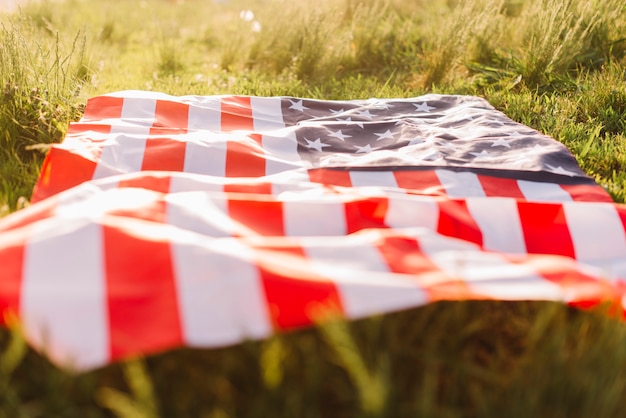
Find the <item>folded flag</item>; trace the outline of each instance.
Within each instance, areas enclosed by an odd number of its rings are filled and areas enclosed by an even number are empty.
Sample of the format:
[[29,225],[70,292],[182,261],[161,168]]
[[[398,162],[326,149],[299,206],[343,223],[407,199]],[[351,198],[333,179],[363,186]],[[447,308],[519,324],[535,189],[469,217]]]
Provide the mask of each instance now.
[[311,325],[318,316],[331,312],[349,319],[410,308],[441,300],[484,299],[515,300],[554,300],[585,308],[606,302],[623,312],[626,277],[626,207],[613,203],[609,195],[579,168],[574,157],[562,144],[506,117],[480,97],[428,95],[415,98],[329,101],[285,97],[201,96],[174,97],[154,92],[125,91],[89,99],[82,120],[71,125],[63,144],[53,145],[44,163],[30,207],[0,220],[0,310],[18,316],[30,343],[61,365],[84,371],[132,355],[152,353],[179,346],[216,347],[269,336],[273,332]]

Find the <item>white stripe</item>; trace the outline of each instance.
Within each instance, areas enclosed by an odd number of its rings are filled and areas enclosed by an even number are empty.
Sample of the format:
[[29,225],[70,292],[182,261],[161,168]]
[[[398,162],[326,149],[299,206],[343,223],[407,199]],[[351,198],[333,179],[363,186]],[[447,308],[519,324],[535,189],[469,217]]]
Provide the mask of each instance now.
[[499,255],[491,253],[475,253],[466,255],[462,260],[465,266],[461,275],[471,290],[493,298],[507,300],[552,300],[561,301],[566,298],[563,289],[558,285],[540,276],[530,266],[522,264],[510,264]]
[[264,178],[264,180],[271,182],[272,188],[272,194],[278,198],[280,198],[285,194],[302,192],[303,188],[309,189],[323,190],[325,187],[319,184],[310,182],[310,177],[306,169],[295,169],[293,170],[285,171],[274,176]]
[[176,227],[209,237],[230,237],[237,229],[237,224],[233,222],[228,215],[228,204],[225,195],[220,193],[209,193],[201,192],[191,192],[170,194],[166,195],[165,199],[167,203],[167,223]]
[[109,138],[104,144],[93,178],[97,179],[121,173],[140,171],[143,161],[146,139],[155,120],[156,97],[125,97],[123,102],[122,111],[120,119],[112,122]]
[[490,198],[470,198],[466,200],[467,207],[472,217],[478,225],[482,233],[484,249],[488,250],[517,254],[522,254],[526,253],[526,248],[524,236],[519,215],[517,203],[514,199],[492,197]]
[[95,187],[90,183],[84,183],[79,186],[59,195],[59,204],[56,210],[55,214],[57,218],[64,218],[69,222],[77,218],[83,218],[98,219],[107,213],[121,209],[127,211],[140,211],[148,207],[152,207],[161,195],[158,193],[147,189],[131,188],[116,188],[107,190],[103,190]]
[[127,93],[134,96],[125,96],[120,119],[114,120],[109,120],[111,124],[111,129],[106,141],[102,144],[102,151],[92,179],[103,178],[117,174],[137,171],[141,170],[144,155],[146,140],[154,121],[156,105],[156,99],[155,95],[132,91]]
[[273,331],[268,315],[264,293],[258,271],[252,261],[252,256],[248,248],[232,240],[222,240],[212,241],[189,236],[185,242],[181,237],[172,246],[173,261],[177,285],[177,291],[185,340],[189,345],[201,347],[233,344],[245,339],[255,339],[267,337]]
[[477,175],[469,172],[456,172],[449,170],[437,169],[435,172],[442,186],[445,190],[447,195],[452,198],[481,197],[485,197],[485,193]]
[[189,98],[191,100],[185,100],[190,105],[188,116],[188,130],[208,130],[217,132],[221,131],[221,97],[210,96],[204,97],[197,96]]
[[327,239],[311,245],[304,244],[304,250],[311,263],[313,270],[334,282],[339,292],[345,313],[348,318],[359,318],[374,314],[399,310],[422,305],[428,302],[427,295],[410,276],[390,273],[385,261],[377,248],[365,242],[360,242],[355,239],[343,238]]
[[112,177],[108,177],[100,180],[89,181],[91,182],[85,182],[76,187],[84,187],[90,185],[86,187],[92,187],[96,188],[101,191],[108,191],[113,190],[119,188],[120,179],[116,177],[110,178]]
[[125,97],[123,103],[120,121],[122,126],[112,126],[112,132],[116,133],[118,129],[122,128],[121,132],[129,133],[128,126],[127,124],[144,130],[147,135],[154,122],[157,99],[153,98],[143,98]]
[[537,202],[561,202],[572,201],[572,196],[557,184],[552,183],[534,182],[522,180],[518,180],[518,185],[526,200]]
[[311,236],[341,236],[346,234],[345,211],[344,204],[336,199],[332,200],[326,198],[326,201],[284,201],[283,207],[285,234],[288,236],[298,236],[302,237]]
[[307,166],[308,164],[300,159],[297,149],[297,142],[295,133],[291,130],[276,131],[273,135],[262,135],[261,141],[263,149],[265,153],[266,165],[266,175],[270,175]]
[[592,264],[601,268],[614,275],[625,278],[626,272],[624,260],[626,260],[626,239],[622,222],[614,205],[605,203],[567,202],[563,204],[566,219],[574,247],[577,261]]
[[105,277],[103,262],[103,239],[100,225],[77,219],[67,222],[51,219],[35,225],[30,239],[26,246],[20,311],[27,338],[30,343],[46,352],[55,362],[79,369],[86,369],[102,365],[108,361],[109,343]]
[[280,97],[250,97],[251,103],[254,131],[259,132],[270,131],[284,128],[285,126],[283,118]]
[[406,196],[395,196],[388,200],[388,208],[385,217],[385,224],[392,228],[400,228],[423,227],[433,231],[437,229],[439,218],[439,207],[434,199],[427,197],[408,195]]
[[107,122],[111,124],[110,133],[109,135],[119,134],[124,135],[132,135],[145,137],[149,136],[152,125],[140,125],[130,121],[126,120],[121,120],[107,120]]
[[367,187],[372,186],[393,188],[397,188],[398,186],[395,176],[392,171],[350,171],[349,173],[352,186],[355,187]]
[[183,192],[192,192],[196,191],[209,192],[223,192],[225,179],[224,177],[213,177],[188,173],[171,173],[169,193],[173,194]]
[[100,157],[92,179],[98,179],[121,173],[127,173],[141,171],[147,139],[143,136],[127,135],[119,134],[112,137],[104,143]]
[[200,137],[196,134],[187,136],[184,166],[184,172],[191,173],[224,177],[226,169],[227,142],[225,138],[222,141],[222,136],[216,134],[212,136],[204,134]]
[[499,254],[483,252],[476,245],[463,241],[434,234],[424,234],[418,238],[421,250],[433,263],[449,276],[461,279],[466,283],[471,290],[485,296],[505,300],[564,300],[563,290],[556,284],[549,281],[538,275],[534,269],[527,265],[510,263]]

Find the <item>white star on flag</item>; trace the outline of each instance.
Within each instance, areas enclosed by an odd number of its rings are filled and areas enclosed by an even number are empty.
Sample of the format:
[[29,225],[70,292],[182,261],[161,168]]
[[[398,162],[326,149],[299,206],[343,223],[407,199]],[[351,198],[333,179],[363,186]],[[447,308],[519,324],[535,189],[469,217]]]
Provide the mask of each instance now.
[[388,110],[393,106],[379,99],[369,99],[368,101],[370,104],[370,106],[376,109],[383,110]]
[[386,139],[394,139],[393,133],[389,130],[385,131],[387,132],[381,133],[374,133],[374,135],[378,136],[377,140],[375,141],[378,141]]
[[373,116],[376,116],[370,113],[369,109],[367,109],[363,111],[359,111],[355,113],[356,116],[365,118],[369,120],[372,120]]
[[415,107],[417,111],[425,112],[429,113],[432,109],[433,110],[437,108],[428,105],[427,102],[423,102],[418,104],[413,104]]
[[345,135],[341,130],[337,130],[339,131],[332,132],[328,134],[328,136],[336,138],[342,141],[345,141],[346,138],[351,138],[351,136],[349,135]]
[[380,148],[373,148],[369,145],[371,144],[368,144],[364,146],[363,147],[355,145],[355,146],[357,149],[358,150],[354,152],[356,153],[369,153],[378,149]]
[[485,150],[483,150],[479,153],[471,152],[469,153],[475,157],[475,159],[481,159],[488,158],[492,155]]
[[330,145],[322,143],[320,138],[318,138],[314,141],[311,141],[306,138],[304,138],[307,143],[307,148],[312,149],[314,149],[320,152],[323,150],[323,147],[330,147]]
[[[338,118],[336,119],[337,121],[352,122],[351,116],[346,118]],[[356,122],[354,123],[362,129],[364,129],[363,123],[359,122]]]
[[296,110],[302,112],[304,112],[304,110],[309,110],[309,108],[303,105],[303,100],[293,101],[294,100],[289,100],[291,104],[292,105],[288,108],[291,109]]
[[488,141],[492,143],[491,147],[496,147],[500,146],[508,148],[511,148],[510,142],[502,138],[498,138],[500,139],[490,141]]
[[566,175],[572,177],[576,175],[576,173],[569,171],[565,169],[561,166],[555,167],[548,164],[546,164],[546,166],[551,172],[555,174]]

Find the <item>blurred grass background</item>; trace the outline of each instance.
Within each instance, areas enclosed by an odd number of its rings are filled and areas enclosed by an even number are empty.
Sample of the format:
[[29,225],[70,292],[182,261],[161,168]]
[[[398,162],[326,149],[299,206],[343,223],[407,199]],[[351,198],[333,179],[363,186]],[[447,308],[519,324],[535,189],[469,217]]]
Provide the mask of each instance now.
[[[0,15],[0,216],[26,206],[47,146],[62,139],[70,121],[79,119],[87,97],[123,89],[154,90],[176,95],[210,94],[286,95],[330,99],[360,99],[374,97],[411,97],[430,92],[481,95],[513,119],[544,132],[569,146],[583,169],[607,189],[618,203],[626,200],[626,4],[621,0],[296,0],[106,0],[27,3],[19,12]],[[549,302],[447,302],[352,323],[330,322],[319,327],[217,350],[181,350],[119,364],[78,376],[59,370],[24,345],[18,330],[0,333],[0,417],[369,417],[390,416],[485,417],[489,416],[622,417],[626,406],[626,327],[600,312],[583,312]]]

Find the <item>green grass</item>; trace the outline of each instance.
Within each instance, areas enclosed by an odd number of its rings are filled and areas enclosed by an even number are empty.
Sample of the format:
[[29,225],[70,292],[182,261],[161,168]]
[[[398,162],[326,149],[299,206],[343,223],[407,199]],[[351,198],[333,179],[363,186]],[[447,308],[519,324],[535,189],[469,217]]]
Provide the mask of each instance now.
[[[286,95],[331,99],[415,96],[429,92],[481,95],[513,119],[537,129],[568,145],[584,170],[609,190],[617,202],[626,201],[626,7],[622,0],[479,0],[466,2],[459,0],[270,0],[214,2],[207,0],[168,1],[68,0],[61,5],[45,2],[28,5],[19,13],[0,16],[0,216],[26,206],[47,146],[62,139],[70,121],[79,118],[87,97],[123,89],[147,89],[173,94],[223,94]],[[621,417],[626,406],[626,327],[601,313],[583,312],[552,303],[448,302],[352,323],[332,322],[318,327],[219,350],[179,350],[104,368],[78,377],[59,370],[24,345],[17,331],[0,333],[0,417],[211,417],[320,416],[355,417],[401,416],[486,417],[490,416]],[[239,18],[243,9],[254,11],[252,22]],[[253,31],[254,20],[262,30]]]

